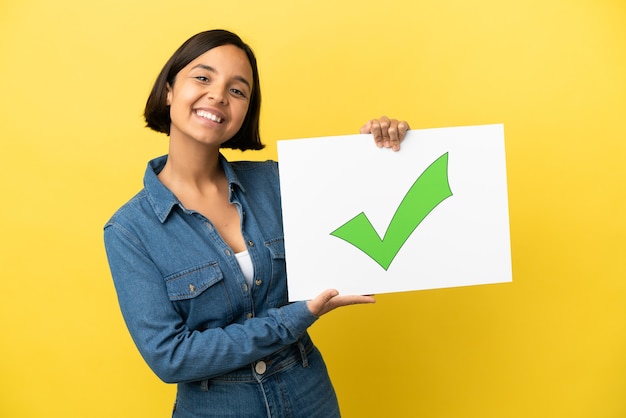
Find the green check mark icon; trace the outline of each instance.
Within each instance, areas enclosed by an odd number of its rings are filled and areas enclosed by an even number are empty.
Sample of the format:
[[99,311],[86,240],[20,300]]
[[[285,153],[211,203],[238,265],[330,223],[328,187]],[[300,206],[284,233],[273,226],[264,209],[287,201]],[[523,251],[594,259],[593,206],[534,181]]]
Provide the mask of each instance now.
[[446,199],[452,195],[448,180],[448,153],[445,153],[432,163],[417,179],[406,194],[396,210],[382,239],[378,234],[363,211],[329,234],[346,241],[362,251],[380,265],[386,271],[395,257],[413,232],[431,211]]

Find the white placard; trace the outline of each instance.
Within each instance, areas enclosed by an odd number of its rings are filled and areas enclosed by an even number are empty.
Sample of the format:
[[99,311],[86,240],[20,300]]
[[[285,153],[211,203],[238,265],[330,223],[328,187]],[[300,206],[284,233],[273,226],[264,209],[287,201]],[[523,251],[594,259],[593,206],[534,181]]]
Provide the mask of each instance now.
[[503,124],[415,130],[408,131],[399,152],[377,148],[369,134],[278,141],[278,147],[289,295],[291,301],[311,299],[326,289],[335,288],[342,294],[374,294],[506,282],[512,281],[506,169]]

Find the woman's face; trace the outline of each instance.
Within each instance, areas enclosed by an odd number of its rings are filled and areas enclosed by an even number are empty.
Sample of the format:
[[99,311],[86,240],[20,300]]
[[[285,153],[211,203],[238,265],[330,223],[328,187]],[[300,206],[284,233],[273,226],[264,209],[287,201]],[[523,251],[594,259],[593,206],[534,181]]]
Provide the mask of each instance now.
[[244,51],[233,45],[224,45],[212,49],[201,55],[191,62],[177,74],[173,86],[168,85],[167,103],[170,107],[171,126],[170,139],[188,139],[218,147],[236,134],[242,125],[248,110],[253,84],[252,68]]

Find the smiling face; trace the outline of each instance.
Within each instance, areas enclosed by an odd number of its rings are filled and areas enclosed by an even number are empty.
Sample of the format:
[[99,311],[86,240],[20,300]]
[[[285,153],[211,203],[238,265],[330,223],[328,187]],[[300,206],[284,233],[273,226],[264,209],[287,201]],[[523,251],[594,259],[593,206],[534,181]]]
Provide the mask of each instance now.
[[236,134],[242,125],[247,113],[252,92],[253,78],[251,65],[244,51],[233,45],[223,45],[209,50],[192,61],[177,74],[173,85],[168,85],[167,96],[167,103],[170,107],[170,116],[171,120],[170,135],[171,140],[187,139],[218,147]]

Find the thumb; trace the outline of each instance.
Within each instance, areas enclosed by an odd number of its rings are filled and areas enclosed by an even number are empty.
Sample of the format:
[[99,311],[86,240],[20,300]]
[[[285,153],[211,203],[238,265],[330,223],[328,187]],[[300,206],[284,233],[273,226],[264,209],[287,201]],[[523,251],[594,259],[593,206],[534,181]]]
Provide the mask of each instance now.
[[313,299],[307,302],[307,306],[312,313],[317,316],[320,316],[328,310],[327,306],[333,298],[337,296],[339,292],[334,289],[328,289],[323,292]]
[[324,303],[326,303],[330,302],[330,300],[337,296],[340,293],[335,289],[329,289],[327,290],[326,290],[320,295],[324,301]]

